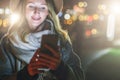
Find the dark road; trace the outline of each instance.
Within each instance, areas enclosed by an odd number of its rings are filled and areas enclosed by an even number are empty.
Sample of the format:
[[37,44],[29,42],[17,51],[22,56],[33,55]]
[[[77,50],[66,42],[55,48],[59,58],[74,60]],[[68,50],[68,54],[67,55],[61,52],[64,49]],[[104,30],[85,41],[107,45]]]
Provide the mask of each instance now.
[[116,45],[114,46],[102,49],[96,51],[96,50],[90,53],[92,54],[88,56],[88,54],[86,60],[83,61],[83,65],[85,70],[86,76],[86,80],[120,80],[120,69],[119,71],[120,67],[120,46],[117,45],[116,47]]

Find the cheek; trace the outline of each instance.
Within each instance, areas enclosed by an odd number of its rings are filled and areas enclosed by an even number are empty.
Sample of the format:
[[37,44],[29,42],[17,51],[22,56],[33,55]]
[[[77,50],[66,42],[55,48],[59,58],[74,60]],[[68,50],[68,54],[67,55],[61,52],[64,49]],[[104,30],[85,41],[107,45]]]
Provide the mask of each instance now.
[[31,12],[30,11],[26,11],[26,17],[27,21],[30,21],[31,17]]
[[44,19],[47,18],[48,14],[48,13],[41,15],[41,17],[42,15]]

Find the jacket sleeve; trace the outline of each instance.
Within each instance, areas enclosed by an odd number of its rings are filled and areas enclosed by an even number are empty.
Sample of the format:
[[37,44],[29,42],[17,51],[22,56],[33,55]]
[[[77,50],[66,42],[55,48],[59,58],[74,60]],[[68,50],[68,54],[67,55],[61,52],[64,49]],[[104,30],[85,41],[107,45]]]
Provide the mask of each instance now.
[[7,41],[6,42],[6,38],[4,38],[4,41],[3,39],[0,45],[0,80],[38,80],[36,79],[31,79],[34,77],[29,76],[27,72],[27,67],[26,69],[27,66],[21,70],[17,72],[15,69],[16,67],[15,62],[15,58],[10,51],[11,50],[10,47],[8,47],[10,43]]
[[5,51],[7,50],[4,50],[3,46],[1,47],[0,45],[0,80],[16,80],[16,75],[13,70],[12,67],[11,62],[12,60],[11,55],[10,55]]
[[56,71],[53,71],[53,73],[58,79],[59,80],[85,80],[85,77],[84,72],[81,66],[81,63],[80,58],[77,54],[73,52],[71,44],[67,43],[66,44],[61,53],[62,53],[62,62]]

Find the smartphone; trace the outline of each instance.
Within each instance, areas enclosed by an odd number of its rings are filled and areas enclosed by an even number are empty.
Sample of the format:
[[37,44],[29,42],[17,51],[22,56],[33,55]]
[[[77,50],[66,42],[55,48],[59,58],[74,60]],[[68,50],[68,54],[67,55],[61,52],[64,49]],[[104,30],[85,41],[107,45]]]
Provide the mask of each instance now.
[[[57,51],[58,50],[59,52],[58,45],[58,36],[54,34],[47,34],[49,35],[44,35],[42,36],[41,47],[41,52],[45,54],[47,54],[51,56],[52,56],[51,50],[50,52],[47,48],[44,47],[45,43],[46,44],[50,46]],[[48,69],[46,68],[38,68],[38,70],[41,70],[46,72],[50,70],[48,67]]]
[[52,55],[50,51],[43,46],[46,44],[51,47],[55,50],[58,51],[58,36],[54,34],[49,34],[47,35],[43,35],[42,37],[41,46],[41,50],[42,52],[47,54]]

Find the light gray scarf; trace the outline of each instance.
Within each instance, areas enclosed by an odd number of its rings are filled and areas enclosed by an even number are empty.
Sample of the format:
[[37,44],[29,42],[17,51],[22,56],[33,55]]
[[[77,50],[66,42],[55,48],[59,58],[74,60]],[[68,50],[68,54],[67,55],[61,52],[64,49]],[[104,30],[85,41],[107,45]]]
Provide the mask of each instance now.
[[40,32],[34,33],[29,33],[25,38],[25,39],[27,42],[28,43],[21,41],[21,40],[18,36],[17,34],[14,34],[16,41],[16,43],[14,42],[10,39],[10,40],[15,47],[19,49],[21,53],[18,53],[20,52],[13,54],[22,60],[26,63],[29,63],[30,61],[30,60],[35,52],[41,45],[41,39],[42,35],[49,34],[51,34],[51,31],[49,30],[45,30]]

